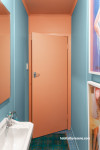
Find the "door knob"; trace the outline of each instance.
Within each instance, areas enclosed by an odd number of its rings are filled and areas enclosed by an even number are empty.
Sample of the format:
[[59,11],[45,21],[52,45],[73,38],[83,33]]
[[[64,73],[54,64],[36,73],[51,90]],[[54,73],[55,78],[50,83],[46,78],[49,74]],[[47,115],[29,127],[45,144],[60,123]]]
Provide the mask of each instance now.
[[35,77],[33,78],[39,77],[41,75],[38,73],[34,72],[33,76]]

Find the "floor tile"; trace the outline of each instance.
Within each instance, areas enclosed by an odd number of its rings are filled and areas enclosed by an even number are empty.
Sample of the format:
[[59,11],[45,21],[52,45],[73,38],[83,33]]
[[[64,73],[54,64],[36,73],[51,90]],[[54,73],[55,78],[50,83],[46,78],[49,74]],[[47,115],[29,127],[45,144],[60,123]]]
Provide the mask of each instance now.
[[69,150],[68,145],[68,144],[67,140],[60,140],[60,137],[66,137],[66,134],[64,133],[55,133],[41,137],[33,139],[32,139],[30,147],[30,150]]

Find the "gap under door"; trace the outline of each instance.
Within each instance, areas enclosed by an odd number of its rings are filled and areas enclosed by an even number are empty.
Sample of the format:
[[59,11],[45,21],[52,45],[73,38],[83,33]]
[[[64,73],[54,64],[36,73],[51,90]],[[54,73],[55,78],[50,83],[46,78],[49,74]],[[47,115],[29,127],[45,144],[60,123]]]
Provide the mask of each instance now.
[[50,35],[46,34],[32,33],[32,122],[34,123],[34,127],[33,138],[39,137],[45,135],[55,132],[63,130],[68,129],[68,78],[68,37],[66,36],[62,36]]

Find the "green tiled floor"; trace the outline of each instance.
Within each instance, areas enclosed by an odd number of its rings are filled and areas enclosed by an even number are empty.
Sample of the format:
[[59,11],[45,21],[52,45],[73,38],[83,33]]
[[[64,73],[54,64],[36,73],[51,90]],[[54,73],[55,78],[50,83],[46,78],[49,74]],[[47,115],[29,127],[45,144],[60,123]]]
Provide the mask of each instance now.
[[66,135],[64,134],[59,134],[55,133],[53,134],[52,134],[41,137],[33,139],[32,139],[30,147],[30,150],[69,150],[67,140],[60,140],[60,137],[66,137]]

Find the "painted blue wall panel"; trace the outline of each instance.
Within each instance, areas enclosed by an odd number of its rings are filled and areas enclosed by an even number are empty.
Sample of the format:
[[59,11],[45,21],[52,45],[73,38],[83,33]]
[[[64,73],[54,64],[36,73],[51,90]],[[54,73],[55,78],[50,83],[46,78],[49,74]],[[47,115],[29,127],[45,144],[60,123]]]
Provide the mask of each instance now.
[[[91,80],[91,75],[88,74],[88,63],[89,45],[89,36],[88,32],[89,26],[88,27],[89,23],[88,15],[89,17],[88,8],[88,1],[86,0],[78,0],[77,6],[76,7],[72,16],[72,129],[75,136],[76,137],[88,137],[88,110],[87,91],[87,81],[90,80]],[[83,141],[79,140],[81,141],[77,141],[78,146],[80,150],[88,150],[88,141]]]
[[[26,110],[28,114],[28,112],[25,108],[25,99],[28,94],[28,89],[27,91],[24,89],[28,88],[26,87],[26,83],[28,80],[28,74],[26,70],[26,63],[28,60],[27,55],[28,57],[28,16],[22,3],[21,0],[17,0],[16,2],[15,0],[15,42],[16,40],[15,45],[15,109],[18,113],[19,120],[25,120],[25,112]],[[27,99],[26,99],[27,102],[29,100]]]

